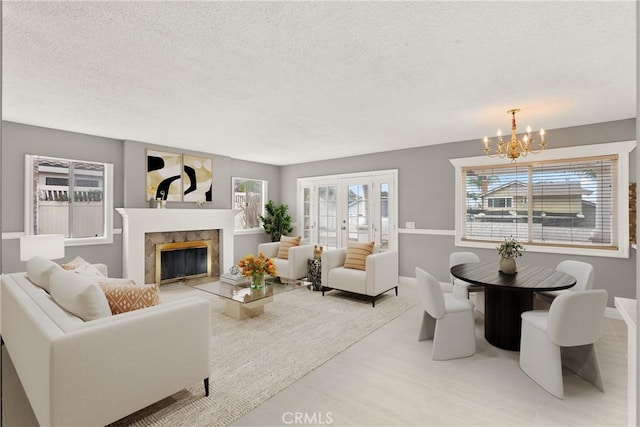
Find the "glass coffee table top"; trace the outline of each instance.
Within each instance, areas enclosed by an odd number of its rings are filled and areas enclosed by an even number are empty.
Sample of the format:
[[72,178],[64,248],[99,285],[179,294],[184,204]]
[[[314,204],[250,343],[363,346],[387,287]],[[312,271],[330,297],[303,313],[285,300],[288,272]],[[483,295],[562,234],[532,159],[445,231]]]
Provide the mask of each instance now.
[[192,287],[224,298],[242,303],[249,303],[274,296],[279,294],[303,287],[310,287],[312,283],[305,280],[297,280],[291,279],[269,277],[265,279],[265,286],[257,289],[251,289],[249,283],[234,284],[218,281],[206,282]]

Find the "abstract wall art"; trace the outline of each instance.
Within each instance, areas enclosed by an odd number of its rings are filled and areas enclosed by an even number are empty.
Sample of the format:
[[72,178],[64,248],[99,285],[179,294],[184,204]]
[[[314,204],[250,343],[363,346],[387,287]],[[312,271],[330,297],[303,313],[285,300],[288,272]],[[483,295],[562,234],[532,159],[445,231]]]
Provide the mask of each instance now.
[[183,190],[183,202],[213,202],[212,185],[213,181],[212,164],[212,158],[199,157],[185,154],[183,157],[183,174],[182,178]]
[[175,153],[151,150],[147,150],[147,167],[146,190],[147,200],[155,200],[159,199],[167,201],[182,201],[182,155]]

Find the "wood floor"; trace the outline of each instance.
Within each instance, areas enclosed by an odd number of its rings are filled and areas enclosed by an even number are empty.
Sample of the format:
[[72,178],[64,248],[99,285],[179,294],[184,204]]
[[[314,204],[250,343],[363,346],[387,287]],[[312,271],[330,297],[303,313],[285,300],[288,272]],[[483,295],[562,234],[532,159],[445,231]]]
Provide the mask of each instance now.
[[[417,341],[422,312],[418,305],[343,352],[237,421],[234,426],[328,425],[343,426],[538,426],[626,426],[626,324],[621,320],[606,319],[597,347],[606,393],[600,391],[570,371],[564,371],[565,399],[559,400],[544,391],[519,369],[518,352],[501,350],[488,344],[483,337],[482,315],[476,314],[477,353],[470,358],[435,362],[430,359],[432,341]],[[415,292],[415,286],[403,286],[399,291],[404,294]]]
[[[337,426],[626,426],[626,324],[621,320],[606,319],[597,347],[606,393],[602,393],[590,384],[568,371],[564,373],[565,399],[559,400],[544,391],[519,369],[518,353],[495,348],[484,341],[481,315],[476,315],[477,353],[472,357],[450,361],[433,362],[430,357],[432,341],[417,341],[422,312],[418,305],[355,344],[235,422],[233,426],[290,426],[294,425]],[[5,352],[3,350],[3,426],[24,426],[37,425]],[[403,284],[398,291],[404,295],[412,295],[418,300],[415,284]]]

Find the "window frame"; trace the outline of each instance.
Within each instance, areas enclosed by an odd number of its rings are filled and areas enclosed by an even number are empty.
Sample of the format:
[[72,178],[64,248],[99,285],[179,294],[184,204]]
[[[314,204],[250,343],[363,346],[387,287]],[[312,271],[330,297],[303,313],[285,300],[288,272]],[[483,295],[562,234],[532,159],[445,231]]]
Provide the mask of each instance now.
[[[540,165],[548,162],[569,161],[582,158],[617,155],[618,163],[616,181],[618,186],[615,190],[618,216],[616,233],[617,237],[617,249],[592,248],[558,244],[547,245],[540,243],[525,245],[528,252],[608,257],[613,258],[629,258],[629,182],[629,154],[636,146],[636,141],[617,142],[548,149],[525,159],[518,159],[518,163],[525,165]],[[466,217],[462,211],[465,195],[465,181],[463,177],[464,168],[481,167],[502,167],[508,159],[491,158],[486,156],[476,156],[464,158],[449,159],[455,170],[455,245],[462,247],[495,249],[496,245],[495,241],[484,242],[465,240],[463,234]]]
[[113,244],[113,225],[114,205],[113,201],[114,177],[114,167],[112,163],[84,160],[61,158],[53,156],[25,154],[25,179],[24,186],[25,190],[24,207],[24,235],[33,235],[34,219],[32,213],[34,210],[33,202],[34,198],[33,184],[33,162],[35,157],[50,159],[75,163],[91,163],[103,165],[104,169],[103,212],[103,232],[102,236],[96,237],[65,237],[65,246],[83,246],[88,245]]
[[234,210],[234,235],[253,234],[260,234],[264,233],[264,229],[261,224],[257,227],[245,229],[235,229],[235,182],[237,179],[249,181],[259,181],[261,182],[263,201],[260,213],[258,214],[264,216],[265,212],[265,205],[268,201],[268,180],[264,179],[256,178],[249,178],[238,176],[233,176],[231,180],[231,209]]

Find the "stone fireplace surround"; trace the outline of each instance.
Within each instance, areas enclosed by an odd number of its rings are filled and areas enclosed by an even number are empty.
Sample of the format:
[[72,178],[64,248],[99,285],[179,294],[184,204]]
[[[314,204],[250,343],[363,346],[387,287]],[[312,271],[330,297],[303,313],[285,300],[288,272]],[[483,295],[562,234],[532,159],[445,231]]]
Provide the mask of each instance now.
[[150,233],[205,230],[219,230],[219,271],[228,271],[233,264],[233,253],[234,212],[230,209],[164,209],[142,208],[117,208],[116,211],[123,217],[123,277],[131,279],[140,284],[145,283],[145,234]]

